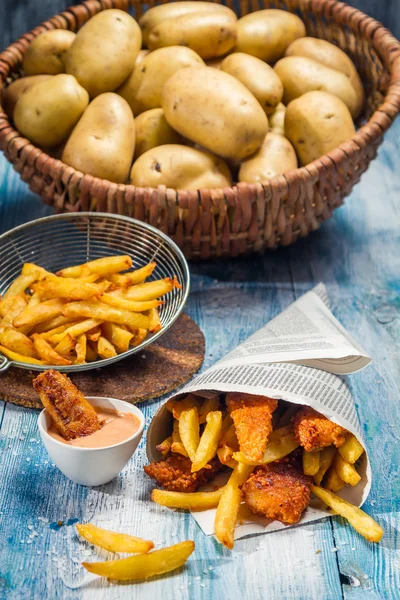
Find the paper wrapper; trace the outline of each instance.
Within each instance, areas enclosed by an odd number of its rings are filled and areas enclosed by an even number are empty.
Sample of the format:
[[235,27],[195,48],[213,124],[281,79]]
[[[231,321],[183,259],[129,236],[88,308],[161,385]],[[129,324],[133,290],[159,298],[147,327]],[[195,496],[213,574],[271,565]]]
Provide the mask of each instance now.
[[[206,371],[195,378],[177,394],[171,397],[178,399],[192,393],[208,397],[216,394],[230,392],[242,392],[270,397],[301,405],[308,405],[353,433],[365,448],[359,422],[352,397],[344,375],[361,370],[371,362],[371,358],[345,330],[329,310],[329,302],[325,287],[321,284],[303,296],[225,357]],[[172,416],[164,404],[155,414],[147,434],[147,455],[151,462],[162,459],[155,447],[172,433]],[[360,507],[367,498],[371,484],[371,470],[367,453],[365,453],[358,468],[361,479],[356,487],[347,486],[338,494],[343,498]],[[288,528],[282,523],[254,515],[236,527],[235,540],[251,534],[265,533]],[[214,534],[215,509],[191,513],[206,535]],[[299,525],[332,515],[315,502],[305,510]],[[212,484],[224,484],[228,476],[224,474],[215,479]]]

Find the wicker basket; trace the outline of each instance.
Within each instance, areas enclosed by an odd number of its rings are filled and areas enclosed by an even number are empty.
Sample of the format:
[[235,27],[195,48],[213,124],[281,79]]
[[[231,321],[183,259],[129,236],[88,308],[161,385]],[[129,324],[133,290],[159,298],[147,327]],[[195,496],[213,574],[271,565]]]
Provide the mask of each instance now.
[[[336,43],[353,58],[365,86],[366,103],[359,130],[350,140],[328,154],[306,166],[260,184],[241,183],[226,189],[204,189],[196,191],[174,190],[163,187],[152,189],[112,183],[80,172],[41,151],[15,130],[4,112],[0,109],[0,147],[30,188],[58,211],[102,211],[131,216],[156,226],[175,240],[187,257],[204,259],[217,256],[236,256],[292,243],[320,226],[344,200],[376,154],[384,132],[390,127],[400,108],[400,43],[379,23],[361,12],[335,0],[241,0],[237,2],[227,0],[226,4],[232,8],[240,6],[239,15],[264,8],[286,9],[299,15],[305,23],[309,35]],[[138,19],[143,11],[143,3],[150,7],[157,3],[152,0],[88,0],[77,6],[71,7],[26,34],[0,54],[0,82],[6,84],[21,75],[21,59],[31,40],[43,31],[54,28],[77,30],[92,16],[107,8],[131,9],[133,16]]]

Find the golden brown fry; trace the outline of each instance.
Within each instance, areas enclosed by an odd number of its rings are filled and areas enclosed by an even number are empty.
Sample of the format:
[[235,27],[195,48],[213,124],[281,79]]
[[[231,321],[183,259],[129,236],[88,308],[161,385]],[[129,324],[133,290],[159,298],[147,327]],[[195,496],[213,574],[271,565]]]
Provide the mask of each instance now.
[[[234,449],[228,446],[222,446],[217,449],[217,454],[219,459],[221,463],[227,466],[230,466],[230,464],[234,464],[238,461],[236,461],[232,458],[235,451]],[[234,461],[233,463],[230,461]]]
[[40,334],[45,333],[58,328],[64,325],[70,326],[76,323],[78,321],[64,316],[60,315],[55,317],[36,326],[32,329],[32,333],[36,333]]
[[65,306],[63,300],[57,299],[48,300],[34,307],[27,307],[13,320],[13,326],[17,328],[28,326],[33,327],[38,324],[58,316],[62,313],[64,306]]
[[317,472],[314,477],[315,482],[319,487],[325,474],[333,462],[336,454],[336,447],[332,445],[327,447],[320,451],[320,464],[318,472]]
[[179,434],[184,447],[190,459],[193,463],[195,459],[196,453],[199,443],[199,424],[197,408],[190,408],[181,412],[179,419]]
[[[221,411],[210,411],[206,417],[206,426],[199,441],[192,465],[192,472],[196,472],[205,467],[212,458],[216,455],[219,441],[221,435],[222,419],[222,415]],[[180,420],[181,420],[184,413],[182,413]]]
[[85,334],[84,333],[77,337],[77,342],[75,347],[76,355],[76,361],[74,361],[78,364],[83,364],[86,362],[87,342],[87,338]]
[[114,274],[132,267],[132,259],[128,256],[111,256],[94,260],[81,265],[74,266],[63,269],[57,272],[57,276],[76,278],[83,276],[87,276],[94,272],[105,276]]
[[346,439],[343,445],[339,447],[338,451],[345,461],[353,465],[360,457],[364,452],[364,448],[353,434],[350,434]]
[[32,341],[28,337],[16,330],[11,328],[7,328],[2,331],[0,329],[0,344],[17,353],[26,356],[33,358],[39,358],[36,352]]
[[127,325],[133,332],[140,328],[148,329],[148,317],[138,313],[132,313],[128,311],[109,306],[103,303],[94,301],[88,301],[86,302],[75,302],[66,304],[62,307],[62,311],[65,316],[76,318],[79,317],[92,318],[103,321],[109,321],[121,325]]
[[167,438],[162,442],[156,446],[157,451],[165,458],[170,452],[171,450],[172,440],[172,436],[171,436]]
[[170,292],[176,287],[181,287],[176,278],[166,278],[133,286],[126,288],[125,297],[136,301],[147,301],[157,299]]
[[188,456],[188,454],[182,443],[179,432],[179,421],[175,420],[174,420],[173,424],[172,437],[171,452],[179,454],[186,457]]
[[111,358],[118,355],[115,348],[112,343],[108,341],[105,337],[101,336],[100,336],[97,343],[97,351],[99,356],[104,359]]
[[[57,334],[53,334],[51,337],[51,341],[56,344],[60,342],[68,333],[73,337],[77,337],[84,333],[88,332],[96,327],[101,324],[101,320],[91,319],[87,319],[82,321],[74,323],[69,324],[64,330]],[[41,337],[46,337],[42,335]]]
[[254,462],[249,461],[246,456],[244,456],[242,452],[237,452],[233,454],[233,458],[239,462],[247,464],[252,464],[253,466],[267,464],[283,458],[295,450],[299,445],[293,434],[291,426],[286,426],[272,432],[269,438],[269,440],[264,453],[260,461]]
[[[227,431],[233,426],[234,426],[233,421],[229,413],[225,415],[223,419],[221,431],[222,436],[224,436]],[[235,435],[236,437],[236,433],[235,431]]]
[[356,486],[361,479],[361,477],[353,465],[345,461],[341,455],[337,453],[334,463],[335,469],[340,478],[346,483],[352,486]]
[[116,290],[115,292],[105,293],[101,294],[100,297],[101,302],[111,306],[132,312],[141,313],[153,309],[162,304],[162,301],[157,300],[153,300],[142,302],[131,300],[126,298],[122,295],[119,295],[120,290]]
[[147,312],[147,316],[149,317],[149,328],[150,332],[155,333],[156,333],[162,329],[162,325],[157,307],[152,307],[154,308],[150,308]]
[[337,492],[341,490],[346,485],[339,476],[336,470],[334,465],[332,464],[327,473],[324,479],[323,484],[325,488],[333,492]]
[[30,275],[34,274],[37,276],[37,280],[41,280],[47,276],[52,275],[51,273],[42,267],[39,266],[34,263],[24,263],[24,264],[21,271],[21,275]]
[[101,335],[101,329],[100,327],[96,327],[87,332],[87,338],[92,342],[98,342],[99,339]]
[[[206,422],[206,418],[209,413],[213,411],[217,411],[219,407],[219,400],[218,395],[210,398],[206,398],[201,404],[198,410],[199,423],[202,424]],[[221,424],[221,435],[222,433],[222,422]],[[222,417],[222,412],[221,415]]]
[[57,353],[50,345],[47,341],[41,338],[35,333],[32,337],[34,347],[37,353],[44,362],[44,364],[53,365],[64,366],[71,365],[72,361]]
[[119,353],[126,352],[129,348],[130,343],[134,335],[133,333],[128,331],[122,327],[114,324],[115,323],[106,322],[108,323],[103,323],[101,327],[103,335],[113,344]]
[[154,543],[150,541],[126,534],[114,532],[98,527],[89,523],[87,524],[77,524],[76,527],[79,534],[90,543],[114,553],[120,552],[145,554],[154,547]]
[[38,393],[45,408],[52,418],[54,425],[60,433],[66,440],[70,440],[92,434],[100,429],[100,422],[94,409],[79,390],[75,386],[67,376],[54,370],[48,370],[38,375],[33,381],[33,386]]
[[215,533],[218,540],[229,549],[233,549],[234,543],[234,530],[236,525],[241,499],[241,487],[245,482],[255,467],[238,463],[231,475],[224,489],[219,502],[215,519]]
[[312,476],[316,475],[319,469],[320,463],[320,452],[318,451],[306,452],[308,451],[303,450],[303,454],[302,458],[303,462],[303,470],[304,474]]
[[2,302],[12,297],[18,296],[19,294],[24,293],[26,289],[32,285],[38,279],[39,275],[39,271],[35,271],[25,275],[20,275],[15,279],[11,285],[7,290],[2,298]]
[[209,492],[176,492],[157,489],[153,490],[151,497],[154,502],[165,507],[198,511],[201,510],[206,510],[217,507],[223,491],[225,487],[222,487],[217,490]]
[[97,353],[94,348],[92,348],[90,344],[87,344],[86,353],[86,362],[92,362],[96,361],[98,357]]
[[121,275],[116,274],[109,277],[109,280],[120,287],[126,287],[143,283],[152,273],[156,267],[156,263],[153,262],[141,268],[125,274]]
[[0,346],[0,353],[7,357],[8,358],[13,361],[21,362],[31,364],[41,365],[45,364],[43,360],[38,360],[34,358],[19,354],[1,345]]
[[187,560],[194,550],[195,546],[194,542],[190,541],[185,541],[169,547],[153,551],[147,554],[140,554],[128,558],[94,563],[89,563],[83,562],[82,564],[89,572],[115,580],[141,580],[172,571],[182,566]]
[[6,310],[4,311],[3,316],[0,322],[0,331],[6,329],[4,328],[13,327],[13,322],[16,317],[26,308],[27,304],[26,300],[21,296],[16,296],[18,297],[13,297],[6,301],[4,306]]
[[134,346],[134,347],[139,345],[144,341],[148,334],[148,330],[143,328],[139,328],[135,333],[132,339],[131,340],[130,345]]
[[195,407],[199,411],[201,407],[201,399],[193,394],[190,394],[181,400],[172,400],[168,401],[166,405],[168,410],[172,413],[174,418],[179,420],[182,411]]
[[35,291],[30,298],[28,302],[28,306],[31,307],[36,306],[41,303],[42,299],[40,293],[36,291]]
[[353,505],[329,491],[317,486],[312,485],[311,490],[314,494],[336,513],[346,519],[353,527],[360,534],[369,541],[374,542],[379,542],[384,534],[383,528],[378,525],[372,518],[359,508]]
[[67,334],[54,348],[55,352],[67,358],[69,358],[74,353],[77,342],[77,339],[69,334]]
[[51,276],[33,285],[35,291],[41,295],[44,299],[61,298],[72,300],[87,300],[100,295],[104,293],[112,284],[106,281],[99,283],[91,283],[85,282],[80,279],[67,278]]

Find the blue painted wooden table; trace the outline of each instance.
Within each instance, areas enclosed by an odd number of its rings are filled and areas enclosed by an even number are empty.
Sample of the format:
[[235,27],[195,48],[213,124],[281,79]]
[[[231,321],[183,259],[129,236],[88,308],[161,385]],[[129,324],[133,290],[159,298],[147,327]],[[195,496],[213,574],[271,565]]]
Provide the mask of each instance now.
[[[294,246],[261,257],[191,265],[193,283],[187,310],[205,332],[207,345],[205,369],[319,281],[326,283],[336,316],[374,358],[373,366],[349,378],[372,461],[374,477],[372,491],[365,507],[385,527],[386,534],[379,546],[368,543],[337,517],[289,530],[237,541],[233,553],[221,548],[213,539],[206,538],[190,516],[174,513],[148,502],[151,483],[144,475],[145,440],[120,477],[102,488],[88,489],[71,483],[53,466],[40,442],[36,424],[38,412],[0,402],[0,598],[10,600],[38,599],[93,600],[155,599],[174,600],[276,599],[319,600],[400,599],[400,428],[399,352],[400,194],[400,120],[388,134],[376,160],[345,204],[319,231]],[[111,529],[127,531],[165,545],[192,538],[197,546],[185,569],[170,576],[138,584],[118,585],[99,579],[79,589],[73,589],[83,576],[82,559],[95,560],[96,551],[77,538],[73,525],[77,521],[91,521]],[[0,161],[0,232],[24,222],[50,213],[19,179],[2,157]],[[148,423],[162,400],[142,404]]]

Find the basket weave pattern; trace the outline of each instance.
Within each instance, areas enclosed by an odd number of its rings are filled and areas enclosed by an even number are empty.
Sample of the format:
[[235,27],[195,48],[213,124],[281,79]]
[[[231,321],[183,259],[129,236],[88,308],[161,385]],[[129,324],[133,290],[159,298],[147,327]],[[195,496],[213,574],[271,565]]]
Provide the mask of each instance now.
[[[366,102],[360,128],[354,136],[336,149],[305,167],[288,172],[267,182],[255,184],[240,183],[230,188],[192,191],[166,189],[162,186],[153,189],[113,183],[84,174],[50,156],[30,143],[17,132],[0,106],[0,147],[31,190],[38,194],[57,211],[102,211],[131,216],[157,227],[174,239],[188,258],[209,258],[217,256],[234,256],[290,244],[314,230],[340,206],[376,154],[384,132],[390,127],[400,109],[400,43],[379,23],[361,12],[335,0],[240,0],[240,16],[264,8],[286,9],[299,15],[305,23],[309,35],[336,43],[353,58],[365,86]],[[129,9],[136,19],[143,13],[143,2],[139,0],[87,0],[80,5],[71,7],[27,33],[0,54],[0,85],[6,85],[21,74],[22,57],[32,39],[44,31],[55,28],[78,30],[90,17],[107,8]],[[228,0],[224,3],[234,9],[234,0]],[[159,3],[149,0],[145,3],[150,7]]]

